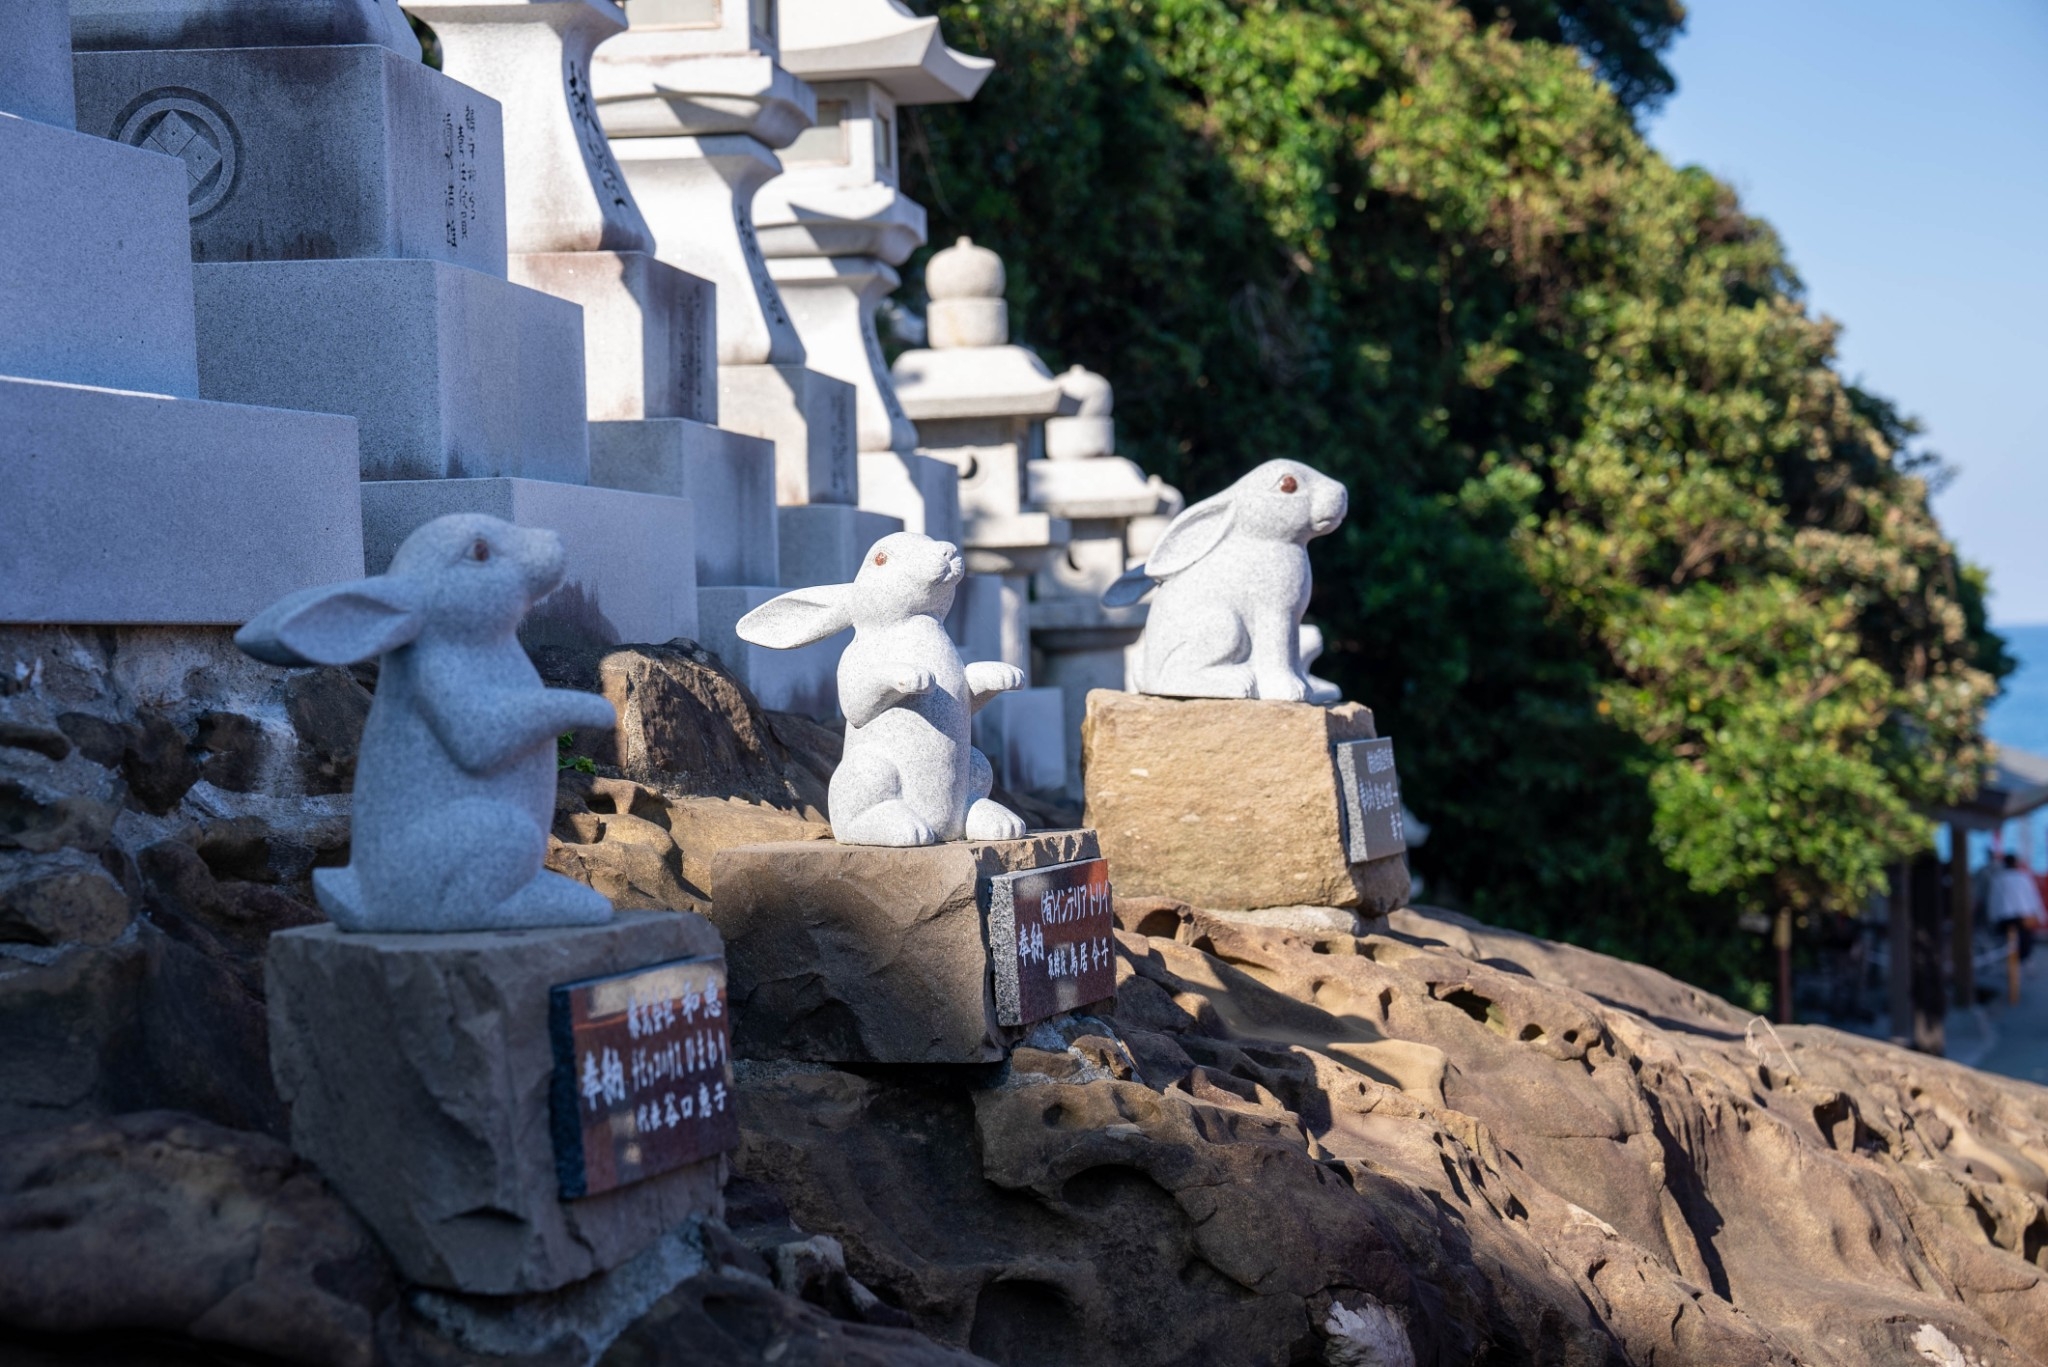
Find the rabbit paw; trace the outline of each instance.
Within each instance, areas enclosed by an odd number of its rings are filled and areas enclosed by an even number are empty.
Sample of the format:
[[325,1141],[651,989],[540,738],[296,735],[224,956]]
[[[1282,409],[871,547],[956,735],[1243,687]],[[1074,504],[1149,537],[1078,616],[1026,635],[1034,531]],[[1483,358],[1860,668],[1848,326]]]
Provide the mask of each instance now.
[[1262,700],[1273,700],[1298,703],[1307,700],[1308,688],[1302,679],[1292,674],[1276,674],[1258,677],[1255,696]]
[[893,690],[900,696],[905,698],[922,696],[931,692],[935,685],[935,679],[929,670],[907,666],[901,670],[892,682]]
[[1026,824],[1020,816],[991,799],[983,798],[973,803],[966,816],[964,835],[971,840],[1010,840],[1022,838],[1026,833]]
[[997,661],[980,661],[965,665],[965,677],[970,693],[979,698],[1023,688],[1027,682],[1024,672],[1016,666]]

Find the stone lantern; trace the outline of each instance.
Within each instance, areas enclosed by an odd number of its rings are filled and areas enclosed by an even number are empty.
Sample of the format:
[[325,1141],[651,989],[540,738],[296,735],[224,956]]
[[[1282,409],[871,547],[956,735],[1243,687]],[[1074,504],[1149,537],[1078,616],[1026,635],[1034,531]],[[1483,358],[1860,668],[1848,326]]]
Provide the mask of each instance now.
[[[1010,343],[1003,262],[997,254],[962,237],[954,246],[932,256],[926,271],[929,347],[903,353],[891,371],[899,401],[918,429],[921,452],[948,460],[959,473],[963,537],[970,573],[957,600],[954,630],[968,659],[1000,659],[1031,672],[1029,605],[1031,579],[1061,555],[1071,533],[1067,521],[1029,502],[1026,468],[1043,454],[1046,421],[1070,405],[1058,381],[1032,350]],[[977,718],[977,740],[1008,787],[1035,790],[1064,787],[1067,769],[1063,707],[1058,689],[1029,688],[1005,695]]]
[[[1026,502],[1070,523],[1066,547],[1034,575],[1027,619],[1037,681],[1061,690],[1066,735],[1079,736],[1090,689],[1125,690],[1129,678],[1128,655],[1141,634],[1147,609],[1145,603],[1113,608],[1103,606],[1100,596],[1132,565],[1141,562],[1167,521],[1185,505],[1179,492],[1116,453],[1112,387],[1105,378],[1077,364],[1057,378],[1067,402],[1060,415],[1045,420],[1045,459],[1026,463]],[[1079,747],[1069,745],[1065,786],[1076,797],[1082,792]]]
[[970,100],[994,65],[948,48],[935,19],[910,16],[890,0],[782,0],[781,62],[812,85],[818,100],[818,122],[781,153],[785,171],[760,191],[754,213],[763,253],[815,368],[855,385],[862,506],[903,518],[908,527],[942,539],[959,540],[957,481],[947,464],[915,454],[917,432],[897,403],[875,331],[875,307],[901,283],[896,269],[926,238],[925,210],[900,190],[899,113],[905,106]]

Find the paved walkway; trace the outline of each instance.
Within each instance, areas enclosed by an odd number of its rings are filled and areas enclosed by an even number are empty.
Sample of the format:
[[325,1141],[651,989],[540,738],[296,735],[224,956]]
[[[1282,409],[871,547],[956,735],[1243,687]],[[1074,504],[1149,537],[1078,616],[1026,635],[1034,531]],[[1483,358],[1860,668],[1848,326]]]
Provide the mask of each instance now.
[[2001,997],[1996,1003],[1970,1011],[1951,1011],[1947,1018],[1947,1056],[1959,1063],[2048,1086],[2048,943],[2043,943],[2023,967],[2021,1001],[2009,1007]]

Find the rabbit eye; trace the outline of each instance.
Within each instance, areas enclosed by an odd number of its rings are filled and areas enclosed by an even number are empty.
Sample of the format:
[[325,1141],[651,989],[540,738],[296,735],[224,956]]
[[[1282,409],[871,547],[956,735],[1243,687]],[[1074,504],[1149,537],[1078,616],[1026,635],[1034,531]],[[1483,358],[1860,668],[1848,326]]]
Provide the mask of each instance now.
[[477,539],[470,549],[470,558],[479,562],[487,561],[490,557],[490,546],[484,539]]
[[1295,477],[1291,475],[1285,475],[1278,484],[1281,492],[1290,494],[1296,492],[1299,486]]
[[888,558],[887,553],[882,551],[876,551],[873,563],[879,566],[887,564]]

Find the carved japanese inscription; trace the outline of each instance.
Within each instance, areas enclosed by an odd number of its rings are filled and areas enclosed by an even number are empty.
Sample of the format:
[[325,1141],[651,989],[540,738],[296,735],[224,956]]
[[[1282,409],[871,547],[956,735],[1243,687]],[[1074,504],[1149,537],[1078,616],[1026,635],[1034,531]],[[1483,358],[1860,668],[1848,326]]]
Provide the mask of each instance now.
[[1399,782],[1391,738],[1341,742],[1334,748],[1346,830],[1349,862],[1360,863],[1404,852],[1407,848],[1403,823]]
[[1107,862],[1099,858],[995,876],[988,881],[987,929],[998,1021],[1007,1026],[1025,1025],[1115,995],[1112,895]]
[[627,973],[557,985],[550,992],[550,1026],[555,1058],[551,1108],[559,1191],[563,1200],[592,1195],[700,1161],[736,1146],[739,1136],[730,1063],[725,961],[720,957],[672,961]]

